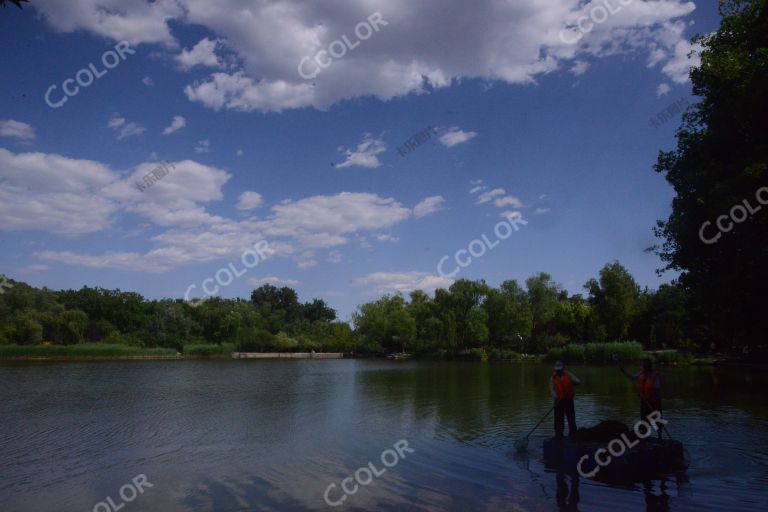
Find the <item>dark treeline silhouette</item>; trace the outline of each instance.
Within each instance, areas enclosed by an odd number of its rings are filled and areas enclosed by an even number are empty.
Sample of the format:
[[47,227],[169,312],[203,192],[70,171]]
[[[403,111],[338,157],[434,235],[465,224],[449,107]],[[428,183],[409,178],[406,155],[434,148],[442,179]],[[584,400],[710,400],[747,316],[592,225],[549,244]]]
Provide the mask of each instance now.
[[768,144],[768,51],[768,14],[765,0],[720,0],[721,26],[717,32],[695,38],[702,46],[701,65],[690,72],[694,93],[701,101],[689,107],[677,132],[677,149],[659,154],[656,171],[664,174],[676,193],[669,218],[658,223],[657,233],[665,242],[658,252],[668,268],[680,271],[679,282],[690,298],[689,306],[695,330],[690,336],[701,342],[708,340],[746,352],[765,339],[768,317],[765,313],[765,287],[768,282]]

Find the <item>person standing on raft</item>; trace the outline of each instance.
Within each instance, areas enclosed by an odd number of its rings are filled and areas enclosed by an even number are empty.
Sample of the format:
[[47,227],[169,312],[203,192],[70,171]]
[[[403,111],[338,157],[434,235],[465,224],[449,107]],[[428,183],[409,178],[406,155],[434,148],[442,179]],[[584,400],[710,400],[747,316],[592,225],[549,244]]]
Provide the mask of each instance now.
[[575,396],[575,386],[581,383],[579,379],[572,373],[564,370],[564,365],[562,361],[557,361],[550,379],[550,390],[555,401],[554,408],[554,426],[556,438],[562,438],[564,429],[564,416],[567,416],[569,438],[574,438],[577,429],[576,425],[575,416],[574,400]]
[[[653,368],[652,360],[647,358],[643,360],[643,370],[634,375],[629,375],[621,369],[627,376],[638,383],[640,397],[641,401],[640,407],[640,411],[641,420],[645,420],[649,415],[655,411],[662,412],[661,395],[661,382],[659,374]],[[658,439],[662,440],[662,429],[658,427]]]

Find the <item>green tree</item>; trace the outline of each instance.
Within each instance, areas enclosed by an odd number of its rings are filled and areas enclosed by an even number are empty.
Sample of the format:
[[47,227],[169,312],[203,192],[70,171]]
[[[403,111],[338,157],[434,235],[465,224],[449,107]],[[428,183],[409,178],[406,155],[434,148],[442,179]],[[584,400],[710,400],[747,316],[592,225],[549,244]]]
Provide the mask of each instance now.
[[387,352],[399,352],[405,348],[415,339],[416,331],[416,323],[409,313],[404,299],[400,294],[392,296],[385,296],[374,302],[363,304],[353,316],[353,321],[357,330],[365,339],[368,347],[373,350],[379,348]]
[[548,334],[552,334],[552,323],[555,318],[559,301],[562,291],[560,285],[554,282],[549,274],[542,272],[526,280],[526,285],[528,297],[531,309],[532,318],[531,329],[534,349],[539,350],[545,349],[546,339]]
[[78,310],[67,310],[61,316],[62,331],[61,331],[64,344],[74,344],[84,342],[84,332],[89,323],[89,319],[85,312]]
[[619,262],[614,262],[603,267],[599,274],[599,281],[591,278],[584,286],[589,292],[589,302],[596,312],[600,322],[605,328],[609,339],[617,341],[626,340],[631,325],[638,313],[638,306],[640,291],[639,287],[629,272]]
[[8,337],[10,342],[20,345],[30,345],[42,343],[43,328],[40,322],[39,313],[33,310],[24,310],[18,312],[13,319]]
[[[764,285],[768,280],[768,214],[765,207],[740,223],[731,222],[727,216],[747,199],[753,209],[757,206],[756,192],[768,184],[768,94],[768,17],[765,0],[720,0],[721,25],[717,32],[695,38],[703,47],[700,66],[690,72],[694,94],[702,99],[689,109],[677,134],[677,150],[660,153],[654,170],[663,174],[675,190],[671,213],[667,221],[659,221],[655,234],[665,240],[659,253],[667,268],[680,271],[679,283],[690,295],[692,312],[696,324],[703,327],[697,334],[701,343],[714,340],[735,348],[752,344],[764,338],[766,325],[764,311]],[[724,225],[728,232],[721,232],[715,223],[719,216],[726,216]]]

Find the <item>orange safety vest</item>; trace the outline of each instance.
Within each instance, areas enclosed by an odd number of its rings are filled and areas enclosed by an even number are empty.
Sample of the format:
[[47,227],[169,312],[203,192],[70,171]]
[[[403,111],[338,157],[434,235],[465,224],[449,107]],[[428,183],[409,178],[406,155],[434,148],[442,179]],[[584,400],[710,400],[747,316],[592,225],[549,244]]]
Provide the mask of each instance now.
[[650,404],[653,405],[660,399],[660,394],[654,390],[654,383],[658,375],[655,371],[648,377],[646,371],[641,371],[638,377],[638,382],[640,389],[641,396]]
[[575,395],[575,389],[569,373],[564,370],[562,378],[557,378],[557,373],[554,371],[551,378],[553,383],[555,391],[559,400],[568,399],[574,399]]

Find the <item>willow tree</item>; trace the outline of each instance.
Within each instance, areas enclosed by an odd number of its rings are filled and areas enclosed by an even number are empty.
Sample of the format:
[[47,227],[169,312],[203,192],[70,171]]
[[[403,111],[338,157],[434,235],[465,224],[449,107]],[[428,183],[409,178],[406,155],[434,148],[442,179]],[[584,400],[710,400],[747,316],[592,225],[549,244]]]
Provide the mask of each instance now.
[[718,32],[693,39],[701,45],[701,65],[690,72],[694,93],[701,100],[688,109],[676,134],[677,148],[673,151],[660,153],[654,170],[664,174],[676,193],[668,221],[658,221],[655,233],[665,241],[659,252],[667,268],[681,271],[679,281],[692,296],[699,342],[715,342],[725,349],[742,349],[760,343],[766,332],[765,296],[768,279],[768,206],[758,204],[762,187],[768,186],[768,73],[768,17],[765,0],[721,0],[719,8],[722,19]]

